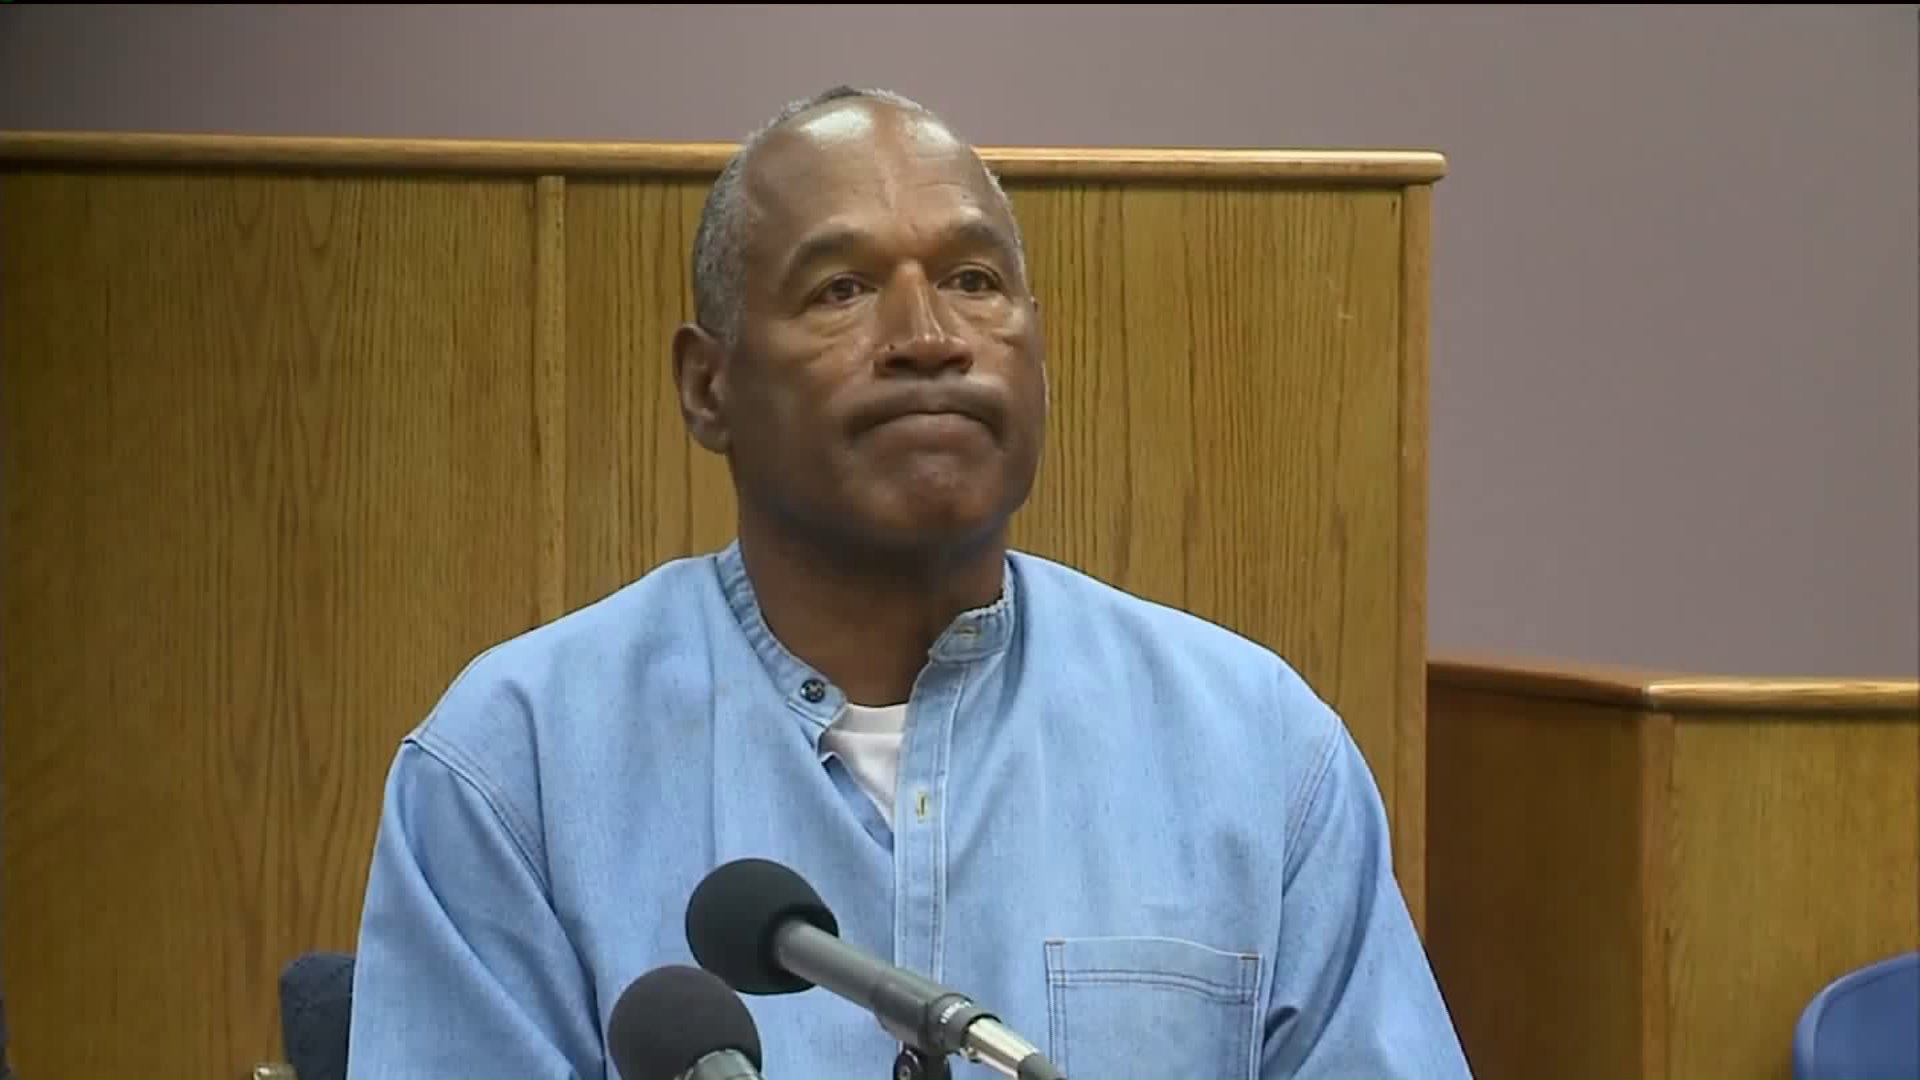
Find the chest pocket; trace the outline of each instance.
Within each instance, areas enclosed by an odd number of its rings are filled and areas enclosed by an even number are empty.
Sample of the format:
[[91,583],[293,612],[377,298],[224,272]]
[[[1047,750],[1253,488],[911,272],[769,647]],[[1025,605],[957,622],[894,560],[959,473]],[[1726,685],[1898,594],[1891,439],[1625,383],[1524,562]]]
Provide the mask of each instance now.
[[1051,1060],[1072,1080],[1249,1080],[1255,1075],[1256,1041],[1260,1025],[1258,1002],[1261,962],[1259,955],[1225,952],[1176,938],[1058,938],[1045,943]]

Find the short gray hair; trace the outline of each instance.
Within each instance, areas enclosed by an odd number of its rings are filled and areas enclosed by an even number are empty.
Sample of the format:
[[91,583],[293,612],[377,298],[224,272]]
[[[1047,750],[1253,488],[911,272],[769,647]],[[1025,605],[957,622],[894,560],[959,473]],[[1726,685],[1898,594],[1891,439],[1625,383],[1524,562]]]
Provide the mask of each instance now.
[[[737,344],[742,315],[747,235],[751,224],[743,188],[743,178],[750,159],[767,137],[801,114],[834,101],[855,98],[881,102],[944,124],[930,109],[893,91],[839,86],[805,99],[791,101],[744,140],[709,190],[695,234],[692,255],[694,321],[730,347]],[[1024,247],[1011,203],[997,175],[983,164],[990,186],[1013,225],[1013,242],[1024,272]]]

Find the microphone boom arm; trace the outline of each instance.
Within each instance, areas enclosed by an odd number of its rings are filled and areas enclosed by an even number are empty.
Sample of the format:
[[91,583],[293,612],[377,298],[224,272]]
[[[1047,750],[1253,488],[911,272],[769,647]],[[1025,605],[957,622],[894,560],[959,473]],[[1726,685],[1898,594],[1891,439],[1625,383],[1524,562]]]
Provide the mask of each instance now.
[[893,1038],[926,1054],[944,1056],[957,1054],[969,1061],[987,1065],[1012,1080],[1066,1080],[1037,1050],[1002,1025],[998,1018],[964,996],[904,970],[872,962],[862,963],[858,954],[836,936],[800,919],[786,921],[774,934],[772,947],[780,968],[805,967],[810,981],[867,1008]]

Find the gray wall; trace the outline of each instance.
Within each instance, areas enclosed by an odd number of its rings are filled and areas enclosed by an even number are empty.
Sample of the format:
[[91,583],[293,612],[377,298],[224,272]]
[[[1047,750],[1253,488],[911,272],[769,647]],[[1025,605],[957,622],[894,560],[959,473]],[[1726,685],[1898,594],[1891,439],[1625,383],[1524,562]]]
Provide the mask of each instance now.
[[1914,674],[1920,670],[1920,247],[1915,6],[1548,8],[1329,6],[1062,9],[1058,7],[415,7],[89,8],[33,5],[0,9],[0,126],[271,133],[683,140],[737,138],[782,101],[840,81],[888,85],[926,100],[977,141],[992,143],[1440,148],[1453,163],[1437,199],[1432,455],[1432,640],[1437,649],[1486,648],[1589,660],[1756,673]]

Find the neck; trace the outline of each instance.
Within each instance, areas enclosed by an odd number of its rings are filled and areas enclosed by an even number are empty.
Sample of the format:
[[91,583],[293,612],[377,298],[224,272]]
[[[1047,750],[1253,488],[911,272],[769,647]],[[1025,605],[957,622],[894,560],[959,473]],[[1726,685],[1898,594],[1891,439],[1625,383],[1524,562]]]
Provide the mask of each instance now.
[[1003,533],[963,550],[881,559],[866,553],[826,553],[768,530],[750,528],[743,513],[740,532],[740,551],[768,627],[789,651],[836,684],[856,704],[879,706],[906,701],[935,641],[960,613],[992,604],[1002,595],[1007,544]]

